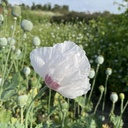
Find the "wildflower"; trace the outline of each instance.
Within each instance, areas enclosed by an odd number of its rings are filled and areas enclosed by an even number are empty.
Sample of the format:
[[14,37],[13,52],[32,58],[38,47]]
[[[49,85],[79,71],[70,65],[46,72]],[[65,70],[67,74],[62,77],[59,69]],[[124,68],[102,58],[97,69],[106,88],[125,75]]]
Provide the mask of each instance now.
[[38,46],[40,45],[40,41],[41,42],[39,37],[37,36],[35,37],[34,37],[32,41],[33,45]]
[[90,70],[90,64],[87,57],[86,56],[84,50],[82,50],[79,46],[74,43],[70,41],[64,41],[64,43],[60,43],[56,44],[52,47],[46,47],[38,48],[32,51],[30,54],[31,63],[34,69],[39,75],[43,77],[45,82],[48,87],[58,92],[64,96],[72,99],[87,93],[89,90],[90,89],[89,78],[88,78]]
[[20,107],[24,107],[27,103],[28,97],[25,93],[25,95],[22,95],[18,96],[18,104]]
[[23,20],[21,23],[21,28],[25,31],[31,31],[33,29],[33,25],[31,21],[27,20]]
[[117,93],[113,92],[112,92],[110,96],[110,100],[114,103],[116,103],[118,99],[118,97]]
[[104,62],[104,57],[101,55],[99,55],[96,59],[96,63],[100,65],[101,64]]
[[89,74],[89,78],[91,79],[94,78],[95,74],[95,71],[92,67]]
[[111,68],[107,68],[106,71],[106,75],[108,75],[108,76],[112,74],[112,69]]
[[23,73],[27,76],[30,74],[31,70],[29,67],[25,67],[23,70]]
[[12,10],[12,14],[13,16],[18,17],[21,15],[21,10],[20,6],[16,5],[14,6],[13,6]]
[[3,37],[4,38],[0,38],[0,47],[4,47],[3,48],[7,45],[7,39]]

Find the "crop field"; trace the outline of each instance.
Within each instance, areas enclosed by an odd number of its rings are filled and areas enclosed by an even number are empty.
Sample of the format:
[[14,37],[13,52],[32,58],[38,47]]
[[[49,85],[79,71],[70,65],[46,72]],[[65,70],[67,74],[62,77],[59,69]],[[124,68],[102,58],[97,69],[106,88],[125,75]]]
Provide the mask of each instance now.
[[96,20],[92,18],[88,22],[80,20],[76,18],[75,22],[67,22],[62,19],[60,23],[51,21],[52,16],[62,16],[58,13],[27,10],[22,10],[18,5],[8,8],[5,3],[2,2],[0,14],[0,128],[128,128],[128,120],[127,116],[128,112],[128,47],[128,19],[127,21],[128,12],[127,11],[114,17],[100,17]]

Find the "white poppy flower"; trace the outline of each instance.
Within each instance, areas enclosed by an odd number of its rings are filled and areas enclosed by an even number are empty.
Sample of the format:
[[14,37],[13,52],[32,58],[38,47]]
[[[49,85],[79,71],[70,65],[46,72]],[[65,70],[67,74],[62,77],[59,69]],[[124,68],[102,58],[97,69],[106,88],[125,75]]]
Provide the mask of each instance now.
[[88,78],[90,71],[90,64],[88,59],[85,54],[84,50],[82,50],[79,46],[74,43],[70,41],[65,41],[64,43],[60,43],[56,44],[52,47],[46,47],[38,48],[32,51],[30,54],[31,63],[36,73],[37,73],[41,76],[42,76],[47,86],[52,89],[58,92],[64,96],[72,99],[87,93],[90,89],[89,78]]

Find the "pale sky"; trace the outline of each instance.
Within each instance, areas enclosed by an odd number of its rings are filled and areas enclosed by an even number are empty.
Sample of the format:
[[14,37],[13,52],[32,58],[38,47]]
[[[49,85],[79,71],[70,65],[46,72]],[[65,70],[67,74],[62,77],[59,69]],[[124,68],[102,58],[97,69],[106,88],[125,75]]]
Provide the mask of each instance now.
[[37,1],[31,0],[9,0],[7,1],[13,5],[15,4],[19,4],[23,3],[27,5],[30,5],[31,6],[33,2],[36,4],[41,4],[43,5],[49,3],[53,6],[56,4],[61,5],[68,5],[70,10],[81,12],[88,12],[86,11],[93,12],[102,12],[106,10],[106,11],[110,11],[112,13],[120,13],[124,10],[120,11],[118,9],[118,5],[116,4],[114,4],[114,2],[121,3],[123,3],[123,0],[35,0]]

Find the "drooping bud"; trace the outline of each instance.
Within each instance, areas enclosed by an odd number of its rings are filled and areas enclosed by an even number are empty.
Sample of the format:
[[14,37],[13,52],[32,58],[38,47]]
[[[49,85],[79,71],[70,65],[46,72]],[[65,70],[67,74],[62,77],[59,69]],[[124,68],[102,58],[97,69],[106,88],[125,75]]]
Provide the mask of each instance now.
[[96,63],[100,65],[101,63],[102,65],[104,61],[104,57],[101,55],[99,55],[96,59]]

